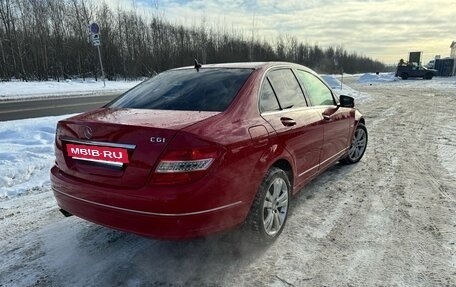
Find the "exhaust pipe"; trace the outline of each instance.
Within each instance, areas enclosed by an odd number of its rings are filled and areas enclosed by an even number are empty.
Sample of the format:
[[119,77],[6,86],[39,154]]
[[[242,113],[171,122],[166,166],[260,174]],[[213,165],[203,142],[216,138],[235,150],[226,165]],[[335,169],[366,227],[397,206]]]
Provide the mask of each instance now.
[[58,210],[66,217],[69,217],[73,215],[74,214],[72,214],[67,211],[63,209]]

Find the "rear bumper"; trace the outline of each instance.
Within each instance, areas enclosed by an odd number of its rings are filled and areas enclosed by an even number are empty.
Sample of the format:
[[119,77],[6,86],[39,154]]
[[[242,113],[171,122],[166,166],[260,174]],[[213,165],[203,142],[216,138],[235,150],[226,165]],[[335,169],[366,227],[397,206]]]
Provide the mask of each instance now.
[[[157,198],[152,198],[134,196],[130,198],[121,191],[114,191],[98,186],[80,183],[60,172],[55,166],[51,171],[51,178],[52,188],[59,207],[83,219],[108,227],[149,237],[164,239],[182,239],[203,236],[234,227],[240,224],[244,221],[250,206],[242,201],[232,201],[200,209],[188,209],[191,203],[183,190],[183,197],[173,196],[173,200],[165,199],[161,202],[157,202]],[[201,197],[214,195],[214,191],[208,191],[206,195],[204,191],[194,192],[195,201],[201,200]],[[160,209],[154,210],[153,206],[157,206],[160,203]],[[181,210],[176,210],[176,206],[182,206]],[[147,192],[142,189],[139,193]],[[171,209],[166,210],[168,204]],[[157,192],[151,189],[150,193]],[[152,207],[146,209],[147,205]]]

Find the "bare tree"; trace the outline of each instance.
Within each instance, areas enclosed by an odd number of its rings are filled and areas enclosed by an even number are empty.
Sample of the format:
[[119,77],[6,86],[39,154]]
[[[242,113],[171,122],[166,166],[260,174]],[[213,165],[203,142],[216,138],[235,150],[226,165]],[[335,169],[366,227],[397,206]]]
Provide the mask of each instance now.
[[159,5],[158,0],[152,2],[152,11],[145,17],[137,10],[112,9],[103,2],[97,4],[91,0],[0,0],[0,78],[5,79],[16,78],[46,80],[52,77],[59,80],[70,77],[98,76],[100,74],[96,50],[89,42],[88,25],[93,22],[99,23],[101,28],[102,55],[106,73],[108,78],[131,78],[151,75],[169,68],[191,64],[196,56],[202,63],[219,62],[284,60],[304,64],[319,71],[338,72],[342,66],[346,72],[381,71],[386,68],[383,64],[352,52],[348,52],[340,46],[322,48],[317,45],[309,45],[292,36],[279,36],[273,44],[255,35],[255,15],[252,19],[252,30],[246,31],[224,25],[210,25],[205,15],[189,27],[169,23],[158,9]]

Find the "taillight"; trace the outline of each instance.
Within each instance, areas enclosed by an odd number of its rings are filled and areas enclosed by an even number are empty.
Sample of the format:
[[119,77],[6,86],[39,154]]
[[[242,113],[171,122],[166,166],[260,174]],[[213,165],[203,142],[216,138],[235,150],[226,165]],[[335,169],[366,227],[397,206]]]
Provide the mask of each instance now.
[[152,184],[179,184],[193,181],[202,177],[206,174],[209,168],[220,155],[220,152],[216,146],[206,146],[204,147],[200,147],[177,150],[170,150],[166,152],[164,156],[162,156],[155,170],[152,180]]

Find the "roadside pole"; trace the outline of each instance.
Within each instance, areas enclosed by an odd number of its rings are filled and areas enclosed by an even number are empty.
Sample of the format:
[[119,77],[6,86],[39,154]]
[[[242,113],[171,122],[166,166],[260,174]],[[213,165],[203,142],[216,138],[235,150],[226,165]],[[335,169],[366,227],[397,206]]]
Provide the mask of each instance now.
[[[341,74],[340,87],[341,91],[343,88],[344,72],[343,67],[340,67]],[[339,62],[337,58],[333,58],[334,66],[336,71],[339,66]]]
[[102,60],[100,47],[101,43],[100,34],[100,29],[98,24],[94,22],[88,26],[89,32],[91,36],[92,46],[97,47],[99,60],[100,64],[101,72],[102,73],[101,77],[103,81],[104,87],[106,86],[105,79],[105,75]]
[[104,87],[106,86],[105,81],[105,76],[102,60],[100,49],[100,46],[97,46],[98,53],[100,64],[102,74],[102,78],[104,86]]
[[344,73],[343,68],[341,68],[341,91],[343,88],[343,83]]

